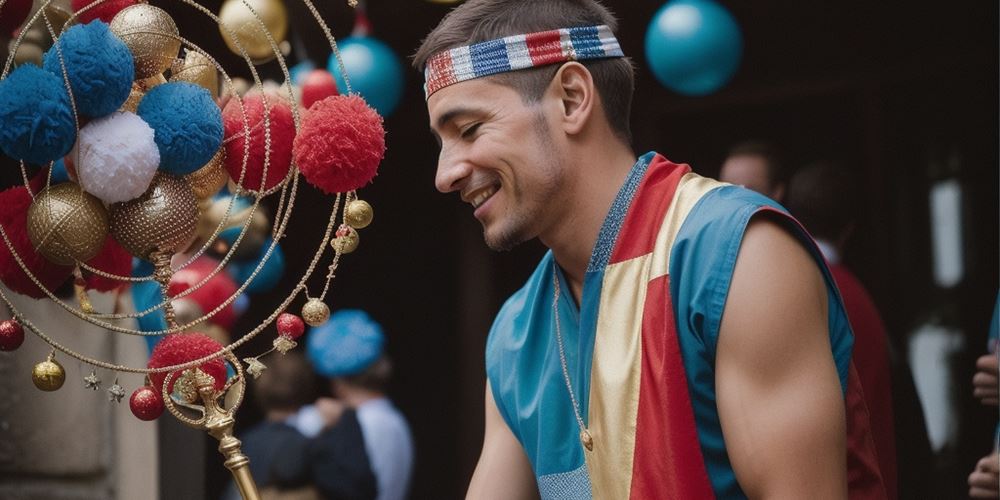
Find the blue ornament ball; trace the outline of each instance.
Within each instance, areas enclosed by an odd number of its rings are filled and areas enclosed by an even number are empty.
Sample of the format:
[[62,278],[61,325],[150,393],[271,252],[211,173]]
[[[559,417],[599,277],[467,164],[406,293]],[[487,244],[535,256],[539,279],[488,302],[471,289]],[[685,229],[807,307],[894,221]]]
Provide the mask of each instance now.
[[645,43],[647,61],[655,76],[661,84],[679,93],[694,96],[707,95],[721,88],[733,77],[739,66],[742,55],[743,45],[741,30],[732,15],[722,6],[711,0],[672,0],[659,9],[651,21],[646,34]]
[[363,311],[346,309],[335,312],[325,324],[310,329],[307,338],[307,355],[317,373],[326,377],[336,377],[352,375],[362,372],[382,356],[385,339],[381,326]]
[[0,82],[0,148],[9,157],[35,164],[46,164],[64,156],[70,151],[76,140],[76,125],[69,97],[62,79],[34,65],[26,64],[16,69]]
[[[384,43],[370,36],[353,36],[341,41],[338,45],[353,91],[359,93],[381,116],[388,116],[395,110],[401,99],[404,89],[405,77],[401,63],[391,48]],[[328,71],[335,76],[337,86],[341,93],[347,94],[347,88],[335,55],[331,54],[328,63]]]
[[218,150],[223,140],[223,125],[221,112],[208,90],[193,83],[178,81],[161,84],[148,91],[139,104],[137,113],[155,132],[155,140],[160,153],[160,170],[175,175],[187,175],[208,163]]
[[[275,246],[270,256],[260,269],[257,275],[244,291],[253,294],[270,291],[278,284],[284,274],[285,260],[280,244]],[[230,261],[227,268],[236,283],[241,284],[246,282],[260,263],[273,241],[270,237],[265,242],[261,247],[257,257],[248,262]]]
[[61,52],[78,112],[89,117],[103,117],[119,109],[129,96],[134,78],[134,67],[132,55],[127,46],[110,31],[107,24],[98,19],[87,24],[71,26],[60,38],[56,44],[43,55],[43,68],[62,79],[63,74],[59,56]]
[[64,161],[61,157],[53,163],[51,174],[51,184],[53,185],[70,181],[70,178]]
[[304,80],[306,75],[315,69],[315,65],[312,61],[307,59],[300,62],[289,69],[289,75],[294,85],[301,86]]

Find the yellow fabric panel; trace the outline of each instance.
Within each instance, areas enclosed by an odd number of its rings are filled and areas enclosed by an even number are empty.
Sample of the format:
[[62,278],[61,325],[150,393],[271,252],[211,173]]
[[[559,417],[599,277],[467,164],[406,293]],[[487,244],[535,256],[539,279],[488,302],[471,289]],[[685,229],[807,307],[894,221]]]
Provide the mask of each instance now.
[[670,262],[670,253],[677,235],[684,221],[698,201],[709,191],[727,184],[716,180],[698,175],[692,172],[684,175],[679,182],[674,198],[669,208],[658,233],[652,256],[652,266],[649,280],[668,274]]

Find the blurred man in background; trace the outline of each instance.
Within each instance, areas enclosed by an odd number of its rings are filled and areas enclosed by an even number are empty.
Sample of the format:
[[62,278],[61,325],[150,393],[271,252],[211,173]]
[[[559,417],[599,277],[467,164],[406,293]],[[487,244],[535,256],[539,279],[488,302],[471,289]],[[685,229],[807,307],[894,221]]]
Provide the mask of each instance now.
[[780,203],[784,202],[786,192],[787,176],[779,154],[772,145],[757,141],[746,141],[738,144],[731,149],[720,170],[719,177],[721,181],[742,186],[762,194]]

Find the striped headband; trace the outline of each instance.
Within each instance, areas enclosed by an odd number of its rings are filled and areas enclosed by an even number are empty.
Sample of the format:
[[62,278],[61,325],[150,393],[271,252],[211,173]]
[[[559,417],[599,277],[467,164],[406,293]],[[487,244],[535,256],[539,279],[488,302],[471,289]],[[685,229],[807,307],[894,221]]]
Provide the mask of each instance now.
[[425,93],[427,98],[444,87],[468,80],[496,74],[568,61],[620,57],[624,56],[620,46],[611,29],[605,25],[568,28],[505,37],[455,48],[435,54],[428,60],[425,70]]

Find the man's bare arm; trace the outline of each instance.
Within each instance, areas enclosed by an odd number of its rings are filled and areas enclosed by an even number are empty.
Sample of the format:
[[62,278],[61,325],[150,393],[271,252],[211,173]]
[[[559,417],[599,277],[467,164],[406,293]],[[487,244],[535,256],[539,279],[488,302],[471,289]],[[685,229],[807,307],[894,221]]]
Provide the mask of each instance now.
[[829,341],[827,295],[821,272],[805,249],[775,222],[761,218],[752,221],[746,232],[738,257],[720,329],[716,362],[716,386],[721,423],[729,456],[739,484],[750,498],[805,498],[822,499],[847,497],[846,464],[846,430],[844,400]]
[[485,431],[483,449],[468,490],[466,499],[474,500],[511,499],[511,500],[539,498],[536,482],[529,461],[520,444],[499,413],[487,380],[485,403]]

